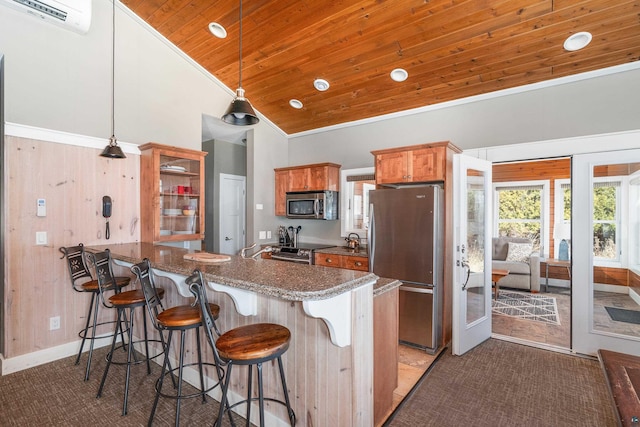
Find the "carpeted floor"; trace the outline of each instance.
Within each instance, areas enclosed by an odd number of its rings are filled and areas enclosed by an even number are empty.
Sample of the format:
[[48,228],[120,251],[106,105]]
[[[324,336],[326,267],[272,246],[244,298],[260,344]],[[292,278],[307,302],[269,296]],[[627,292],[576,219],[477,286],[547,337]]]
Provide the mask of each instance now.
[[[89,382],[83,381],[86,358],[86,353],[78,366],[74,365],[75,356],[0,377],[0,426],[89,426],[93,427],[134,426],[146,426],[154,396],[154,383],[160,371],[160,366],[152,362],[152,373],[147,377],[145,364],[132,367],[132,376],[130,385],[128,411],[126,416],[121,416],[125,373],[125,367],[112,365],[101,399],[97,399],[96,395],[105,365],[104,357],[107,347],[95,351]],[[204,405],[201,399],[194,398],[185,400],[181,407],[181,426],[212,426],[217,416],[218,403],[209,397]],[[158,426],[174,426],[175,412],[175,401],[161,398],[153,425]],[[187,384],[186,386],[192,393],[195,389]],[[223,425],[230,425],[227,417]],[[239,426],[244,424],[241,420]]]
[[452,356],[448,350],[425,376],[403,403],[395,415],[386,425],[393,427],[412,426],[492,426],[557,426],[604,427],[617,425],[616,417],[609,397],[604,375],[597,361],[533,348],[494,339],[490,339],[463,356]]
[[[461,357],[451,356],[448,350],[416,387],[387,425],[392,426],[568,426],[616,426],[615,414],[609,400],[606,383],[597,361],[545,351],[492,339]],[[105,349],[100,349],[95,356],[90,382],[83,382],[84,365],[74,366],[72,357],[0,377],[0,426],[146,426],[153,397],[153,384],[160,370],[159,366],[152,364],[152,374],[148,377],[143,366],[133,368],[128,416],[121,416],[124,367],[112,367],[102,398],[95,397],[104,364]],[[212,398],[205,405],[195,398],[183,403],[181,421],[182,426],[208,426],[213,424],[219,406]],[[162,398],[153,426],[174,425],[175,402]],[[304,426],[304,418],[297,425]],[[226,418],[223,425],[230,425]]]

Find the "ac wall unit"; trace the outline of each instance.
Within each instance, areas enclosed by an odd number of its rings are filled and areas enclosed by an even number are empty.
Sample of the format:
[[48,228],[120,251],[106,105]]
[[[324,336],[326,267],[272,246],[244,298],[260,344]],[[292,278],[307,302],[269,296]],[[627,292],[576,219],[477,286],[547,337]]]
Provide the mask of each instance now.
[[45,21],[82,34],[87,34],[91,23],[92,7],[92,0],[0,0],[0,3],[20,11],[25,12],[35,17]]

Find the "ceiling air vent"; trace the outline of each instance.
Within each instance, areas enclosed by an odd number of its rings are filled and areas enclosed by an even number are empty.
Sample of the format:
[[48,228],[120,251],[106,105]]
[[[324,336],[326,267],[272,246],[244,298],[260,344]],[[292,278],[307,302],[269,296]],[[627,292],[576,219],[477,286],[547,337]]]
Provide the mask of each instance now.
[[92,0],[0,0],[0,4],[3,4],[17,10],[24,12],[48,22],[79,33],[84,34],[88,32],[90,26],[91,20]]

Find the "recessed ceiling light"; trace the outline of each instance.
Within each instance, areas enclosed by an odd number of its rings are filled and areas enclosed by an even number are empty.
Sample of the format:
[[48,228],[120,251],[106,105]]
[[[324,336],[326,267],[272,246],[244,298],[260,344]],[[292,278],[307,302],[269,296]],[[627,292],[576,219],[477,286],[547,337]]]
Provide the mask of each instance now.
[[570,51],[576,51],[581,49],[587,46],[591,42],[592,38],[591,33],[587,32],[578,32],[568,37],[565,41],[563,46],[565,50]]
[[408,74],[406,70],[399,68],[395,68],[397,69],[392,70],[390,74],[391,79],[397,82],[401,82],[406,80],[408,78]]
[[319,91],[325,91],[330,87],[329,82],[323,79],[318,79],[314,80],[314,87]]
[[215,36],[222,39],[227,37],[227,32],[225,28],[221,25],[215,22],[211,22],[208,27],[210,32]]
[[300,109],[303,107],[303,103],[300,101],[296,99],[291,99],[289,102],[290,106],[296,109]]

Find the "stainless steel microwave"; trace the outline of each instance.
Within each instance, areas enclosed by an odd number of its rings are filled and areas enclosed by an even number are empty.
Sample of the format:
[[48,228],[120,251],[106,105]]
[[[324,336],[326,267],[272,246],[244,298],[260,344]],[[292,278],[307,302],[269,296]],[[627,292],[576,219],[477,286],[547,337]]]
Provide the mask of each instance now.
[[339,199],[337,191],[314,191],[310,192],[294,192],[286,193],[286,214],[287,218],[300,219],[311,219],[334,220],[338,220],[338,201]]

